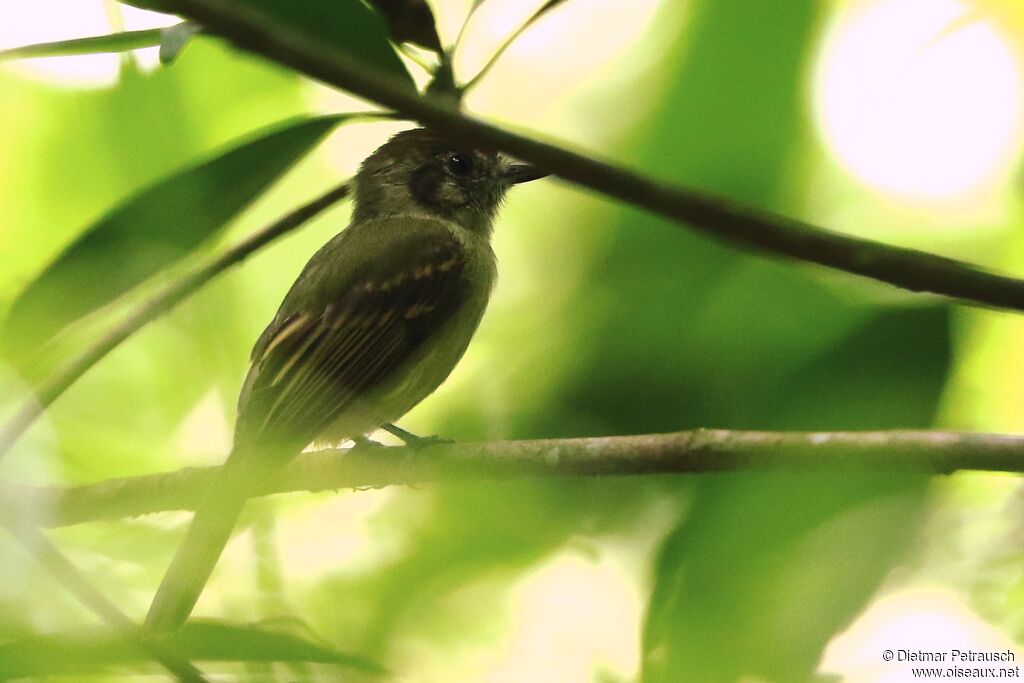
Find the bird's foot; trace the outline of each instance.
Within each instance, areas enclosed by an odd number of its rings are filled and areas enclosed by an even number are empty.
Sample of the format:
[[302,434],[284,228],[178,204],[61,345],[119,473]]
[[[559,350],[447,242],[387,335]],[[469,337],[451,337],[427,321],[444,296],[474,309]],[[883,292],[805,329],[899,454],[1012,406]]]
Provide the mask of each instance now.
[[414,450],[419,450],[431,446],[454,443],[454,441],[436,435],[432,436],[422,437],[413,434],[391,423],[380,426],[383,430],[402,440],[406,446]]

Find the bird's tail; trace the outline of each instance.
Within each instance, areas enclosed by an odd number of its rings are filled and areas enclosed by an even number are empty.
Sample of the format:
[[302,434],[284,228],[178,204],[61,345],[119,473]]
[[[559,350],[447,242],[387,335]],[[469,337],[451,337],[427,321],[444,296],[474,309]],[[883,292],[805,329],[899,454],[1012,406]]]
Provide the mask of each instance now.
[[146,629],[159,632],[171,632],[177,630],[186,622],[211,575],[216,564],[246,503],[248,488],[237,474],[242,468],[231,466],[233,458],[229,458],[229,464],[223,468],[218,485],[210,487],[203,503],[199,505],[191,523],[151,604],[145,622]]

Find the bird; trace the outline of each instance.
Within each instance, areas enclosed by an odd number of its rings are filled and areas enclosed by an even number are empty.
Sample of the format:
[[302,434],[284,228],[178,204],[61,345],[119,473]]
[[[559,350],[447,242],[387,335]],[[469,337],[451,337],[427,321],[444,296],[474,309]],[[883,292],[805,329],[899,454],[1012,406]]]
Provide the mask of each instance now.
[[203,497],[149,608],[144,627],[154,633],[174,632],[187,621],[223,550],[248,497],[247,493],[279,472],[281,467],[311,444],[359,441],[380,427],[389,427],[408,441],[415,438],[392,424],[439,387],[463,356],[483,316],[497,276],[496,258],[491,246],[491,229],[509,187],[546,176],[535,166],[518,162],[496,152],[459,144],[426,128],[398,132],[363,161],[354,179],[354,205],[349,225],[317,251],[308,261],[252,350],[249,370],[240,392],[233,447],[215,482]]

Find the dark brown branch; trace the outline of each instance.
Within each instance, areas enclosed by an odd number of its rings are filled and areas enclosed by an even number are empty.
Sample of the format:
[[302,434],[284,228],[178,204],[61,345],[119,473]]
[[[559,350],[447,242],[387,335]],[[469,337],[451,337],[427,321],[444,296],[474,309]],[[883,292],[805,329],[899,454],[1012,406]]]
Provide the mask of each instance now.
[[345,182],[284,216],[225,252],[208,264],[192,272],[141,304],[129,315],[77,357],[35,389],[32,395],[0,429],[0,458],[7,454],[13,445],[36,419],[65,391],[89,369],[139,329],[167,312],[223,271],[236,264],[269,243],[301,226],[348,195],[350,190],[350,182]]
[[236,0],[166,0],[164,6],[232,40],[239,46],[290,67],[309,76],[385,106],[448,135],[479,146],[496,148],[539,166],[564,179],[685,224],[714,237],[728,240],[747,248],[814,263],[881,281],[909,290],[929,292],[988,306],[1024,311],[1024,280],[987,272],[972,265],[925,252],[849,236],[712,195],[669,185],[610,163],[509,132],[466,116],[441,99],[419,96],[396,82],[394,78],[350,57],[346,52],[282,25],[249,4]]
[[[923,431],[802,433],[716,430],[698,430],[671,434],[459,444],[432,447],[414,452],[404,448],[381,448],[365,450],[330,450],[302,455],[257,495],[294,491],[315,491],[408,484],[460,479],[510,479],[571,476],[625,476],[755,470],[769,471],[850,468],[898,469],[943,474],[964,469],[1005,472],[1024,472],[1024,437]],[[162,511],[194,509],[219,468],[189,468],[170,473],[111,480],[78,487],[31,488],[18,486],[0,490],[0,498],[35,501],[36,508],[49,511],[40,524],[56,527],[97,520],[121,518]]]

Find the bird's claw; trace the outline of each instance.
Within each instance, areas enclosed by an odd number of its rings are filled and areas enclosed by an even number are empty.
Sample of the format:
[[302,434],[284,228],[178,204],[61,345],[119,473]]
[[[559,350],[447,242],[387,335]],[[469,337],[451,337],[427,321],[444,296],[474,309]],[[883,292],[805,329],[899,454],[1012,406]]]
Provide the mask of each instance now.
[[421,437],[411,433],[392,424],[382,425],[382,429],[402,440],[406,446],[414,450],[418,450],[432,446],[455,443],[452,440],[434,435],[425,437]]

